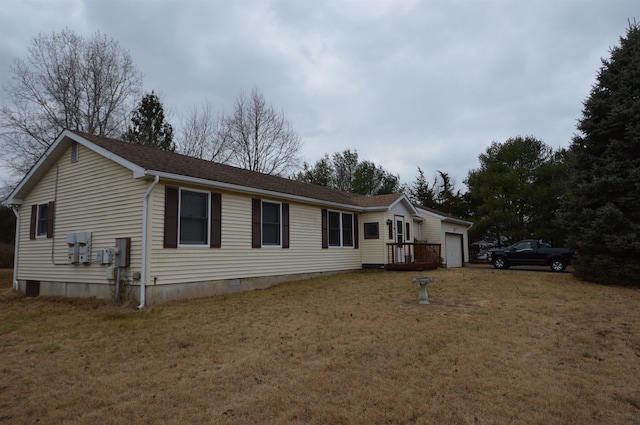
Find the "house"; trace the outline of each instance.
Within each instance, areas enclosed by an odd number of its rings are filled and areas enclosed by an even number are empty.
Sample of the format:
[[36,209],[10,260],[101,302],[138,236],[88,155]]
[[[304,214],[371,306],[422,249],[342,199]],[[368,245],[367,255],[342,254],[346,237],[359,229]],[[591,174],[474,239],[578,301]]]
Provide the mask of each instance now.
[[[412,204],[404,194],[367,197],[197,159],[156,149],[65,129],[10,195],[8,201],[17,216],[17,225],[14,288],[30,295],[135,299],[141,307],[173,300],[267,287],[281,282],[364,268],[417,268],[436,267],[441,263],[458,266],[468,259],[466,232],[470,224]],[[449,260],[449,243],[455,260]]]

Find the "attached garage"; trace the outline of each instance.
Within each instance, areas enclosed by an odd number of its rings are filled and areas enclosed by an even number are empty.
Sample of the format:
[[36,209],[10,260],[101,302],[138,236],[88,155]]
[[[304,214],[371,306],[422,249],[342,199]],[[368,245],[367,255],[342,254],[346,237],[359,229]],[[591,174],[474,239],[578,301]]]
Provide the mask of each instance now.
[[445,214],[436,210],[421,206],[416,206],[419,216],[423,220],[420,224],[418,229],[419,239],[428,243],[441,244],[441,261],[446,268],[459,267],[463,267],[465,262],[469,262],[468,239],[468,229],[474,224],[465,220]]

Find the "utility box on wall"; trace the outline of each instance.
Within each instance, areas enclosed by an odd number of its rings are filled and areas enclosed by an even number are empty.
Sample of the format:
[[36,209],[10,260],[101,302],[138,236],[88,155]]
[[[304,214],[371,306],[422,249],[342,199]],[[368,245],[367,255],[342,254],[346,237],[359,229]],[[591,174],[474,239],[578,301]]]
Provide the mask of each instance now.
[[68,246],[68,256],[70,264],[91,264],[91,232],[75,232],[75,233],[66,233],[66,242]]
[[83,264],[89,264],[91,261],[91,232],[78,232],[76,238],[76,243],[79,248],[79,262]]
[[100,249],[96,250],[96,258],[95,262],[102,265],[111,264],[113,261],[114,254],[115,252],[115,248],[106,248],[104,249]]
[[76,244],[76,233],[66,233],[66,242],[68,246],[68,260],[70,264],[79,264],[79,252],[78,247]]
[[131,238],[116,238],[116,246],[115,267],[126,268],[130,267],[130,254]]

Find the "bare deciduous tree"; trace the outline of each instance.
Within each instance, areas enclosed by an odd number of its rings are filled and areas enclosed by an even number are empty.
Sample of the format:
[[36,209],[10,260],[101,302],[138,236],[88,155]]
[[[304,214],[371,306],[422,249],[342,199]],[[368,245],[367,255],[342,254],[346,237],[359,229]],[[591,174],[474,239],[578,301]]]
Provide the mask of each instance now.
[[219,113],[215,113],[211,103],[207,99],[204,104],[200,107],[193,105],[188,108],[186,113],[181,120],[181,125],[180,134],[178,140],[178,151],[182,154],[202,159],[224,163],[228,163],[231,153],[231,148],[227,140],[223,135],[222,131],[223,116]]
[[10,67],[13,78],[12,83],[5,87],[5,102],[0,110],[0,140],[6,152],[5,160],[16,173],[23,174],[32,166],[64,127],[104,136],[120,136],[126,128],[127,116],[141,90],[142,74],[134,65],[129,52],[123,49],[117,41],[98,32],[87,40],[67,28],[58,33],[41,34],[33,40],[26,59],[16,59]]
[[263,95],[255,86],[248,97],[244,92],[236,100],[234,113],[223,120],[222,132],[221,136],[232,148],[230,163],[239,167],[272,175],[283,175],[294,170],[298,165],[298,153],[302,145],[299,135],[292,129],[291,125],[282,112],[277,112],[272,105],[268,105]]

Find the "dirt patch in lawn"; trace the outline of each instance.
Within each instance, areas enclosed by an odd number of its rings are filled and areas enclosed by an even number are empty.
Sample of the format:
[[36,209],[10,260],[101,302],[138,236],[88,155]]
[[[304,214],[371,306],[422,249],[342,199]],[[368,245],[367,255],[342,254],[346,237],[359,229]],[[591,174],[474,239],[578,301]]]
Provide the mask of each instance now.
[[[267,290],[174,303],[137,311],[98,301],[29,298],[11,293],[11,272],[0,274],[0,423],[149,424],[185,423],[274,424],[493,424],[497,423],[560,424],[640,424],[640,290],[599,286],[578,281],[569,274],[465,268],[417,273],[387,272],[361,272],[286,284]],[[411,283],[413,276],[431,275],[436,281],[428,287],[430,305],[419,305],[419,285]]]

